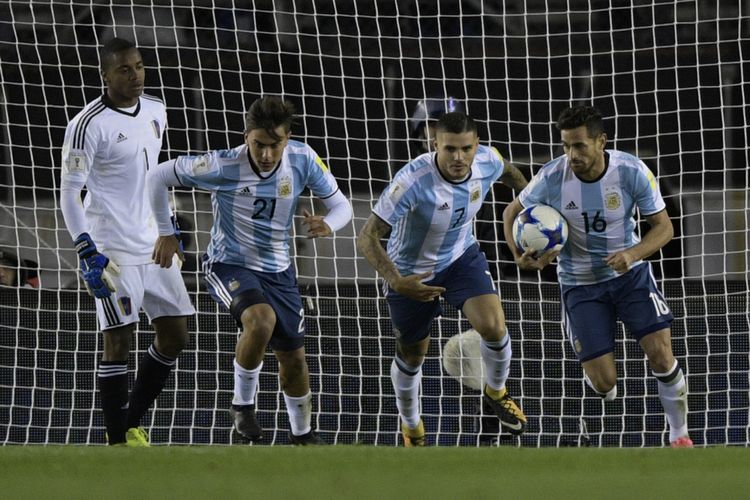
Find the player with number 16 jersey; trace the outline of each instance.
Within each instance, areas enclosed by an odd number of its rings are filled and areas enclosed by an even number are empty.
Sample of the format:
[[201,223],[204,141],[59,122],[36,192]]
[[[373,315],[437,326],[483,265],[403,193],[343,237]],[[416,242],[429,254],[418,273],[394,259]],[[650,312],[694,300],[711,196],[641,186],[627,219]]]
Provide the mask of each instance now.
[[[617,372],[614,354],[619,320],[644,350],[657,381],[659,396],[669,424],[669,439],[672,447],[692,447],[687,424],[687,392],[685,378],[671,347],[671,323],[674,317],[655,279],[650,262],[643,260],[658,251],[672,239],[674,231],[655,177],[644,163],[633,155],[606,147],[607,137],[600,112],[591,106],[578,105],[562,110],[556,123],[565,154],[547,163],[503,213],[505,239],[512,241],[510,226],[523,208],[536,204],[550,205],[566,217],[569,230],[568,240],[560,255],[558,270],[565,330],[582,366],[586,383],[607,402],[617,398]],[[522,254],[514,245],[508,245],[521,269],[541,270],[558,255],[553,249],[536,259],[529,250]],[[650,227],[637,235],[636,211]]]
[[[571,285],[596,283],[617,277],[618,273],[606,263],[606,259],[610,254],[630,248],[641,241],[636,230],[636,207],[644,218],[665,210],[665,204],[654,176],[643,162],[629,153],[616,150],[606,150],[604,157],[606,163],[604,173],[594,182],[581,180],[567,165],[567,158],[563,156],[556,158],[545,165],[518,197],[518,201],[525,207],[540,204],[552,206],[566,218],[569,230],[569,239],[562,251],[558,269],[559,282],[563,284]],[[631,264],[631,268],[639,264],[639,260]]]

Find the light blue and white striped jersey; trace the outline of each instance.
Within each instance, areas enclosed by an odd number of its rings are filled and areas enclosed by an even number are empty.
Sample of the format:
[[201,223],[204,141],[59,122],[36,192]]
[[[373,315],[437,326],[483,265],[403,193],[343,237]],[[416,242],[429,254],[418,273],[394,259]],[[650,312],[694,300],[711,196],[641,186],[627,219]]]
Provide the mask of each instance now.
[[469,176],[461,182],[450,182],[440,173],[435,161],[435,153],[424,153],[403,167],[381,195],[372,211],[392,227],[387,247],[388,256],[394,263],[402,276],[428,272],[437,273],[446,268],[476,242],[472,230],[472,221],[492,185],[504,172],[504,160],[496,149],[480,145],[477,150]]
[[617,273],[606,264],[606,258],[613,253],[629,248],[639,243],[640,239],[635,232],[636,227],[635,212],[637,207],[642,216],[653,215],[665,209],[665,203],[661,195],[657,180],[645,164],[633,155],[615,150],[606,150],[605,155],[606,168],[600,179],[588,182],[580,180],[567,165],[567,157],[563,155],[545,164],[517,198],[524,207],[536,204],[545,204],[557,209],[566,219],[569,229],[569,238],[559,257],[558,276],[560,284],[573,285],[598,283],[617,277]]
[[308,145],[290,139],[279,163],[274,172],[258,173],[251,166],[246,144],[231,149],[213,151],[201,156],[180,156],[175,163],[175,175],[184,186],[210,190],[214,220],[211,232],[211,239],[207,250],[208,262],[221,262],[263,272],[282,272],[291,264],[289,253],[290,232],[299,196],[307,186],[317,198],[326,199],[338,191],[337,182],[325,164]]

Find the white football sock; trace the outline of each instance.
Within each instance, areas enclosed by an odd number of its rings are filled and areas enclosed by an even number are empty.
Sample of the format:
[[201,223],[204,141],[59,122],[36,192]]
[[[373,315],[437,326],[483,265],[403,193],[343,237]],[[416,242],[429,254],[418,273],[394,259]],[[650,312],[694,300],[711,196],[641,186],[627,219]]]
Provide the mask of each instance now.
[[687,420],[687,390],[685,377],[676,359],[671,371],[664,373],[652,373],[657,378],[658,392],[670,429],[670,442],[674,441],[681,437],[688,435]]
[[586,384],[604,400],[609,402],[615,400],[617,396],[617,387],[616,383],[608,392],[601,392],[595,388],[593,384],[587,375],[584,370],[583,374]]
[[234,372],[234,394],[232,402],[233,405],[247,405],[254,404],[257,390],[259,375],[263,365],[262,361],[258,367],[248,370],[239,365],[235,359],[233,360]]
[[509,372],[512,353],[510,337],[506,330],[506,333],[500,340],[492,342],[488,342],[483,339],[480,342],[480,349],[485,369],[485,380],[488,387],[495,390],[501,390],[505,387]]
[[293,435],[298,436],[304,435],[311,431],[312,395],[310,391],[306,395],[299,397],[293,397],[284,393],[284,399],[286,406],[291,429]]
[[421,364],[417,367],[408,365],[400,358],[395,357],[391,365],[390,374],[396,397],[396,402],[400,417],[402,421],[408,428],[413,429],[417,427],[420,421],[420,400],[419,395],[422,375]]

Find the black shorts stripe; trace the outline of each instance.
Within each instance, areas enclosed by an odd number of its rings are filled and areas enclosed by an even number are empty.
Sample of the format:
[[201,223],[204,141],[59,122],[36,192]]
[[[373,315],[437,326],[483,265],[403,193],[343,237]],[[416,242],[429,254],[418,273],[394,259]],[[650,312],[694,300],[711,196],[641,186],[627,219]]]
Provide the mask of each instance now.
[[106,106],[100,101],[83,115],[76,126],[73,137],[72,145],[72,149],[79,149],[77,150],[84,149],[86,129],[93,117],[105,110]]
[[106,297],[108,298],[101,299],[105,315],[107,322],[107,328],[115,327],[123,324],[119,317],[117,311],[116,307],[112,300],[112,297]]

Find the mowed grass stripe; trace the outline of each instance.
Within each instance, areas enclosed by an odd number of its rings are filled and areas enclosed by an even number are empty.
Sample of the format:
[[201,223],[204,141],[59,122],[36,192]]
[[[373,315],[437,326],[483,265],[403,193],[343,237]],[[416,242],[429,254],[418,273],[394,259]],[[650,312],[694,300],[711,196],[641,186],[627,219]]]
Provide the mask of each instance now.
[[452,448],[411,449],[362,446],[333,446],[316,448],[224,446],[160,447],[141,449],[71,446],[0,446],[0,498],[109,498],[160,499],[223,498],[234,495],[244,499],[388,499],[595,498],[622,499],[673,498],[750,498],[750,448],[716,448],[685,450],[657,449],[582,449]]

